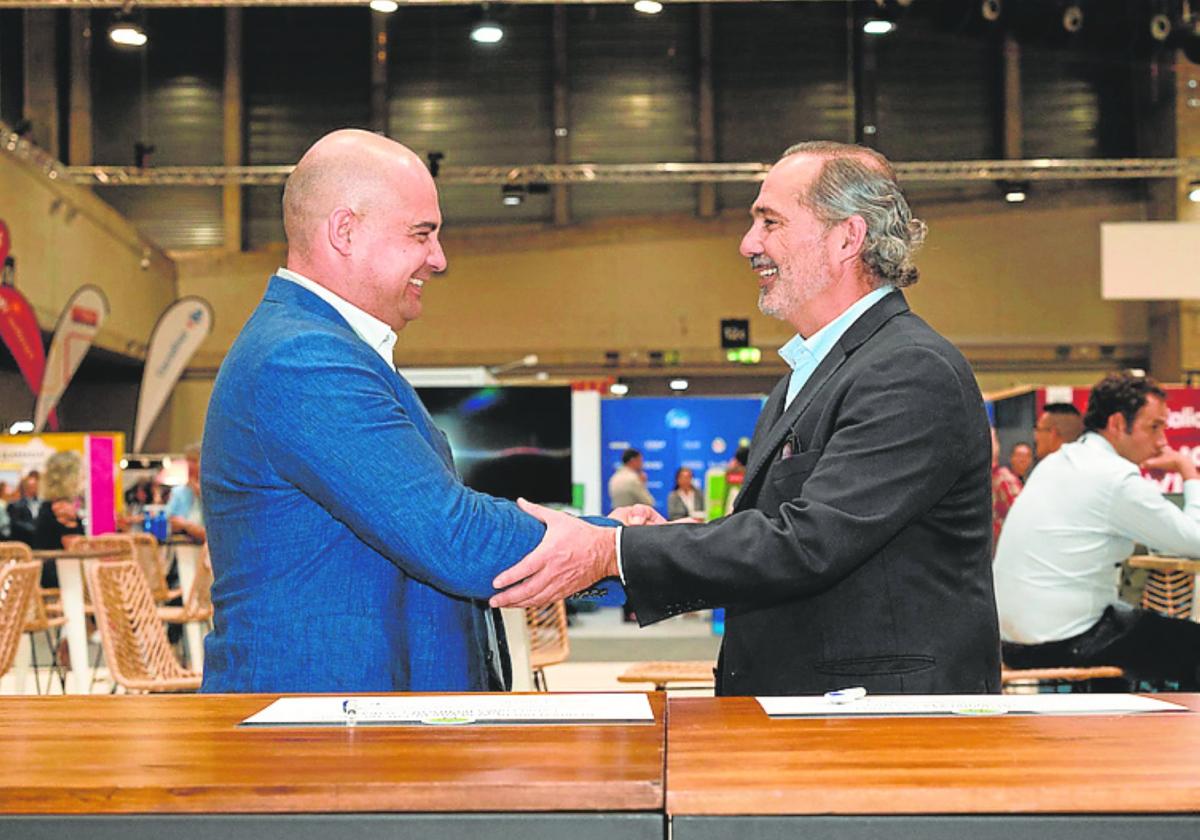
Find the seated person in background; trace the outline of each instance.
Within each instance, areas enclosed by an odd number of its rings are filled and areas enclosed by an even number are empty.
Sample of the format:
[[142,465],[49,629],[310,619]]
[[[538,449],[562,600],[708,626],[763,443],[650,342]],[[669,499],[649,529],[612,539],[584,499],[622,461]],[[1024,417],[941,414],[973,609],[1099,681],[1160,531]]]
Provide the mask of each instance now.
[[1012,448],[1009,459],[1010,469],[1023,486],[1034,464],[1033,448],[1027,443],[1018,441]]
[[[994,574],[1005,665],[1015,668],[1102,665],[1119,665],[1136,679],[1176,681],[1186,691],[1200,690],[1200,624],[1129,607],[1118,600],[1117,566],[1132,552],[1135,542],[1175,554],[1200,557],[1200,474],[1190,458],[1167,446],[1165,435],[1167,412],[1165,392],[1147,377],[1123,373],[1108,375],[1092,389],[1084,419],[1086,431],[1077,442],[1067,444],[1042,462],[1012,507],[997,546]],[[1185,505],[1181,512],[1139,473],[1138,466],[1177,471],[1183,476]]]
[[1022,490],[1022,483],[1010,469],[999,464],[1000,443],[993,427],[991,433],[992,450],[991,473],[993,524],[993,554],[1005,519],[1015,500]]
[[617,469],[610,478],[608,488],[611,505],[615,508],[638,504],[654,505],[654,499],[647,489],[643,472],[643,456],[637,449],[627,448],[622,455],[622,466]]
[[1064,444],[1074,442],[1083,434],[1084,429],[1082,416],[1077,408],[1069,403],[1050,403],[1045,406],[1034,427],[1036,454],[1039,462],[1060,449]]
[[673,520],[688,518],[703,518],[704,512],[704,500],[703,496],[693,483],[693,473],[688,467],[680,467],[675,474],[675,485],[667,500],[668,519]]
[[[40,506],[35,524],[31,547],[36,550],[60,550],[64,548],[63,537],[69,535],[81,535],[85,533],[79,510],[79,499],[82,488],[82,466],[80,456],[68,451],[53,454],[46,461],[44,488],[44,501]],[[42,564],[41,584],[43,588],[57,588],[58,582],[55,563],[48,562]]]
[[207,538],[204,523],[204,515],[200,491],[200,444],[190,444],[184,451],[187,467],[187,483],[176,487],[170,495],[165,511],[172,533],[187,535],[194,543],[203,544]]
[[10,523],[11,539],[31,545],[34,538],[35,523],[42,504],[39,494],[40,473],[35,470],[24,476],[19,483],[19,498],[8,505],[7,512]]

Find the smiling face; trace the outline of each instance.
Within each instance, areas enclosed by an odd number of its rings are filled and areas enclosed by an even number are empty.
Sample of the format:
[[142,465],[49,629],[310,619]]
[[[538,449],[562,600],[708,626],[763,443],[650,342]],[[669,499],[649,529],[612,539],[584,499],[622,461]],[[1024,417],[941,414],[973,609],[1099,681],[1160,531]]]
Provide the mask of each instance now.
[[433,274],[445,270],[447,262],[439,240],[441,219],[436,190],[431,177],[423,169],[418,172],[406,172],[396,178],[397,184],[391,191],[399,200],[377,200],[361,215],[355,232],[354,261],[360,270],[356,305],[398,330],[422,315],[424,286]]
[[760,310],[765,314],[788,321],[795,321],[806,305],[831,287],[835,281],[829,251],[829,228],[799,202],[820,172],[824,160],[808,155],[793,155],[779,162],[767,175],[751,210],[753,223],[741,241],[740,253],[750,260],[751,267],[758,277]]

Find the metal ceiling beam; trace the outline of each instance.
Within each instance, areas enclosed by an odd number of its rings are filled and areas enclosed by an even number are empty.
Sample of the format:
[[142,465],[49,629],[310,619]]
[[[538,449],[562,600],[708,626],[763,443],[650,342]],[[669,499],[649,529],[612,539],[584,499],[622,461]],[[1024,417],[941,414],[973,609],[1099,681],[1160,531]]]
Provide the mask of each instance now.
[[[510,166],[440,166],[438,183],[466,185],[628,183],[751,183],[761,181],[771,166],[767,163],[652,163],[644,164],[534,164]],[[894,166],[902,182],[959,182],[1013,180],[1044,181],[1200,178],[1200,158],[1173,158],[1167,159],[1005,160],[901,162]],[[80,184],[92,186],[138,186],[143,185],[210,186],[237,184],[244,186],[271,186],[283,184],[293,166],[260,165],[256,166],[159,166],[143,169],[119,166],[61,166],[59,176]]]

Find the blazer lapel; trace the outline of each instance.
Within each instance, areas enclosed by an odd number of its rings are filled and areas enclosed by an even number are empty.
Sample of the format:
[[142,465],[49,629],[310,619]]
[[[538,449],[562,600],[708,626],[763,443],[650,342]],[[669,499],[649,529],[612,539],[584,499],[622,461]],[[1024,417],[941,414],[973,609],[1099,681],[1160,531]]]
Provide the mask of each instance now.
[[[797,421],[823,387],[851,354],[883,325],[893,317],[909,309],[902,292],[897,291],[887,295],[865,312],[850,326],[813,373],[786,409],[779,415],[767,413],[775,402],[782,404],[790,376],[786,376],[773,392],[764,410],[764,416],[779,418],[769,425],[760,424],[751,447],[750,461],[737,508],[741,508],[741,502],[750,496],[746,491],[774,456]],[[759,434],[765,428],[767,433]]]

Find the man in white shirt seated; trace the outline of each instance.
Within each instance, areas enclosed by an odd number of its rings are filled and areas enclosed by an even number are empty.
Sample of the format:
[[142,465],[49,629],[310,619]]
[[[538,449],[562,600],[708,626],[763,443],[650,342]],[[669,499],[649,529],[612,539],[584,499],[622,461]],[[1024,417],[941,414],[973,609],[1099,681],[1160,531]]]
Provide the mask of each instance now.
[[[1007,517],[997,547],[994,572],[1004,663],[1013,668],[1117,664],[1135,679],[1175,682],[1181,690],[1200,690],[1200,625],[1187,620],[1169,618],[1123,604],[1118,598],[1118,567],[1137,543],[1174,555],[1200,556],[1200,474],[1189,457],[1167,446],[1165,392],[1151,379],[1124,373],[1108,375],[1092,389],[1084,419],[1085,435],[1046,458],[1032,474]],[[1140,475],[1139,466],[1180,472],[1185,502],[1182,512],[1168,501],[1155,486]]]

